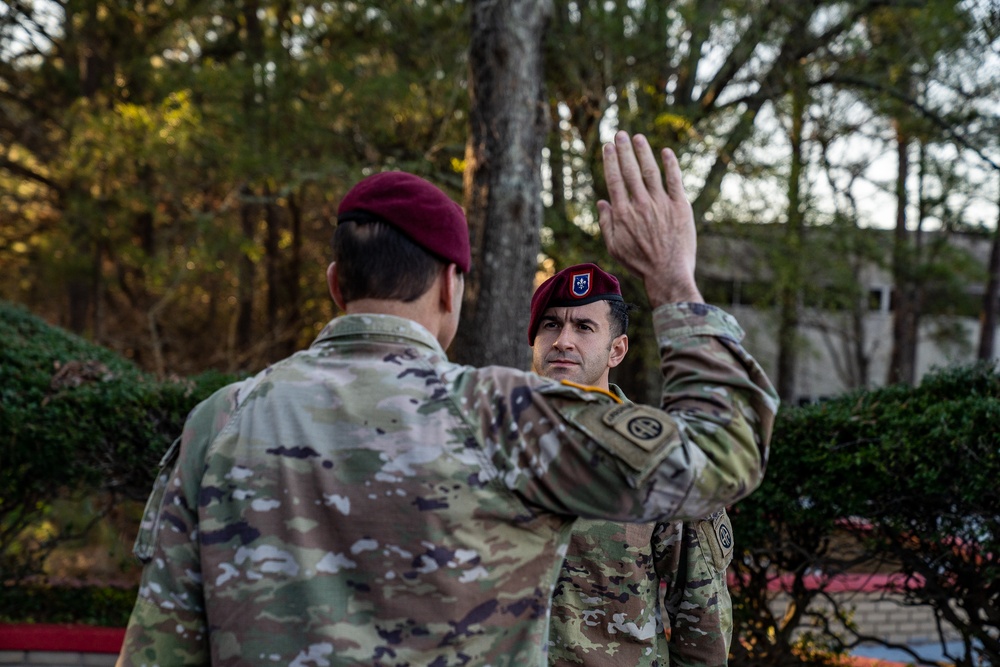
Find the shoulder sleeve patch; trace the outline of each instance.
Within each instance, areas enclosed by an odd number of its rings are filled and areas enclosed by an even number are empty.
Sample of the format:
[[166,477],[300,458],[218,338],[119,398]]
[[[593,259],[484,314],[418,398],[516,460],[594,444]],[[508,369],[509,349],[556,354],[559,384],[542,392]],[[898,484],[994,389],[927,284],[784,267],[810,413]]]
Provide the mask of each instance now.
[[701,540],[708,546],[713,566],[717,572],[725,572],[732,560],[734,552],[734,539],[731,521],[727,512],[723,509],[700,521],[698,527]]
[[726,510],[719,510],[713,520],[713,528],[722,550],[723,558],[723,567],[720,569],[725,569],[732,560],[734,552],[734,539],[731,520]]
[[641,405],[620,404],[614,405],[589,406],[568,417],[582,428],[595,441],[638,473],[640,480],[662,460],[666,453],[681,442],[676,426],[666,414],[649,406]]

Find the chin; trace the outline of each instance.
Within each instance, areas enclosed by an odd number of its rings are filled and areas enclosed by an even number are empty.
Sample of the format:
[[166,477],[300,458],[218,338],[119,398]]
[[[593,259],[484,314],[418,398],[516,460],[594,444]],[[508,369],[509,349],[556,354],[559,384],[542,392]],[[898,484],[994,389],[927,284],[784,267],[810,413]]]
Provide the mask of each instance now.
[[568,380],[573,382],[582,383],[579,377],[572,369],[554,368],[547,373],[548,378],[559,380]]

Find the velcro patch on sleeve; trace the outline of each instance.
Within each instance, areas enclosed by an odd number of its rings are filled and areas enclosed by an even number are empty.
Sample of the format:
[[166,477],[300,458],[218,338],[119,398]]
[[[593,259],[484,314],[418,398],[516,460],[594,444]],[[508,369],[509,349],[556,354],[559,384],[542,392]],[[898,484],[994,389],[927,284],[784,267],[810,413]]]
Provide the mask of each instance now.
[[734,552],[734,541],[731,521],[726,510],[720,510],[699,522],[699,532],[700,538],[708,547],[711,554],[712,562],[717,572],[725,572],[732,560]]
[[722,569],[726,568],[732,560],[735,546],[732,525],[728,514],[725,510],[721,510],[713,520],[713,528],[722,551],[722,557],[723,564]]
[[671,441],[678,443],[679,437],[673,421],[664,413],[649,406],[624,404],[620,405],[591,405],[575,414],[571,420],[576,422],[598,443],[637,472],[645,472],[662,459],[661,452]]

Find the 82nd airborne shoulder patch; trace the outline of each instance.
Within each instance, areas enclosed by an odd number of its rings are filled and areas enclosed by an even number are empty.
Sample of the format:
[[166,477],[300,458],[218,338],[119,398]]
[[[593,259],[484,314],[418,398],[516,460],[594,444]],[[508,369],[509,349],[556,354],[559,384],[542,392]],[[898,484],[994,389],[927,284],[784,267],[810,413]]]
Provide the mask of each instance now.
[[571,416],[570,420],[577,423],[597,442],[642,476],[654,467],[662,459],[661,450],[671,442],[680,443],[676,426],[666,413],[648,406],[631,404],[623,404],[615,406],[591,406]]
[[726,509],[721,509],[701,520],[698,525],[699,538],[708,548],[711,555],[712,564],[718,572],[724,572],[728,567],[733,557],[735,547],[732,524]]

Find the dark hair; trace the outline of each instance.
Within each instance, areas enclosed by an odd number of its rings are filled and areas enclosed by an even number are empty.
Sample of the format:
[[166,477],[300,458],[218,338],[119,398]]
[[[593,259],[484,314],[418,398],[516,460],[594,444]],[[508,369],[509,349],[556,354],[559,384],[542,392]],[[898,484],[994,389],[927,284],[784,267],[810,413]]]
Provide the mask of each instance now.
[[341,292],[345,302],[368,298],[413,302],[428,290],[444,264],[389,224],[382,221],[359,222],[346,221],[338,224],[332,240],[333,256]]
[[629,322],[629,313],[636,308],[633,304],[620,301],[614,301],[608,300],[609,310],[609,320],[611,327],[612,339],[627,333]]

